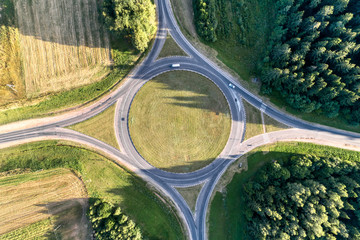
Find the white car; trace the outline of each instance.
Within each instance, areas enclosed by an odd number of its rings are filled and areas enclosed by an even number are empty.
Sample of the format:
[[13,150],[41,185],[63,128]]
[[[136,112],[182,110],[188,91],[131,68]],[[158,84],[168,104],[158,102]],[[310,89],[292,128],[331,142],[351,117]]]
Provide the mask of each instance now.
[[229,83],[229,87],[235,89],[235,86],[231,83]]
[[179,68],[180,66],[180,64],[172,64],[171,67],[174,68]]

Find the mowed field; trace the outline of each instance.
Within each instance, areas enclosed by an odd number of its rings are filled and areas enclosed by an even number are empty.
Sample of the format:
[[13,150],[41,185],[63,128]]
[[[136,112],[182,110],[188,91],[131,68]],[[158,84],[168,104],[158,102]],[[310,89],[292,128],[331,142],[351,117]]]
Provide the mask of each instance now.
[[231,119],[230,112],[227,101],[222,93],[214,83],[201,75],[190,72],[182,71],[173,71],[162,74],[151,80],[144,85],[137,94],[134,99],[129,114],[129,129],[132,140],[136,148],[145,159],[154,166],[168,171],[179,172],[187,172],[196,170],[205,166],[215,159],[221,152],[227,143],[231,127]]
[[56,0],[32,1],[14,0],[15,6],[16,17],[18,24],[22,66],[25,87],[27,97],[37,96],[44,93],[66,90],[100,80],[104,74],[98,74],[106,65],[110,64],[110,46],[108,34],[99,23],[98,8],[102,1],[90,0]]
[[[70,239],[85,239],[88,231],[86,219],[83,215],[85,214],[87,206],[87,194],[84,186],[81,180],[69,170],[63,169],[48,170],[3,176],[0,176],[0,235],[11,236],[19,235],[12,233],[14,230],[29,226],[32,230],[31,233],[36,235],[38,230],[42,232],[47,228],[52,232],[56,227],[58,232],[64,237]],[[48,224],[35,224],[35,229],[33,224],[43,220]],[[16,233],[22,233],[18,229]],[[50,218],[50,222],[45,220]]]

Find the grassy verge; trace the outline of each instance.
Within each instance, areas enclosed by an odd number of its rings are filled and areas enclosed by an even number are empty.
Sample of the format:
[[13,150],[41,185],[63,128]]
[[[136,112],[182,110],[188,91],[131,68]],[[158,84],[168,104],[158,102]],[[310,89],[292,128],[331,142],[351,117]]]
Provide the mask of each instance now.
[[196,30],[194,25],[193,6],[193,1],[191,0],[171,0],[173,11],[179,26],[180,27],[182,32],[188,36],[190,36],[197,39],[197,35]]
[[195,212],[196,205],[196,201],[199,194],[203,186],[203,184],[199,184],[201,185],[190,186],[192,187],[180,188],[180,187],[175,189],[182,195],[182,196],[187,203],[190,209],[194,212]]
[[77,171],[81,176],[88,192],[89,197],[97,198],[101,197],[115,204],[119,204],[126,214],[130,216],[141,228],[145,236],[151,239],[184,239],[181,226],[173,210],[152,192],[143,181],[134,175],[103,157],[93,152],[68,145],[66,142],[56,141],[49,141],[47,142],[33,143],[7,149],[3,149],[0,154],[0,171],[5,171],[18,168],[29,168],[33,170],[54,168],[59,167],[66,167]]
[[306,143],[279,143],[275,145],[264,146],[254,150],[239,160],[247,159],[248,168],[246,172],[236,173],[227,171],[222,178],[229,178],[233,180],[226,186],[225,194],[218,192],[216,192],[210,206],[209,225],[209,239],[248,239],[246,236],[246,221],[244,208],[247,206],[244,200],[243,185],[245,183],[255,175],[258,169],[266,163],[275,159],[278,160],[285,159],[292,155],[299,154],[312,154],[320,156],[337,156],[345,160],[356,161],[360,161],[360,152],[357,152],[330,147]]
[[[273,14],[273,1],[269,0],[244,0],[241,9],[241,20],[239,20],[239,16],[232,13],[232,9],[238,4],[238,1],[229,1],[223,9],[218,10],[223,12],[226,8],[226,16],[229,22],[233,27],[229,36],[218,36],[218,42],[206,44],[218,52],[217,58],[234,71],[244,80],[249,81],[251,77],[257,74],[258,62],[261,61],[264,56],[264,51],[267,47],[268,37],[270,35],[272,23],[271,18]],[[237,21],[241,21],[242,25],[243,29],[237,26]],[[222,26],[226,29],[229,26]]]
[[116,104],[110,107],[100,114],[99,114],[92,118],[80,123],[70,126],[69,128],[95,138],[104,142],[116,148],[119,148],[115,134],[114,126],[114,122],[115,110]]
[[360,125],[358,126],[352,126],[348,124],[346,120],[345,120],[340,117],[333,118],[331,119],[319,114],[315,112],[311,113],[302,113],[295,109],[290,107],[281,96],[279,92],[273,91],[273,93],[271,97],[270,96],[270,101],[277,106],[285,110],[291,114],[297,117],[310,122],[313,122],[321,124],[332,127],[341,129],[360,133]]
[[[264,132],[264,130],[262,120],[261,112],[246,101],[242,101],[246,112],[246,130],[244,140],[246,140],[257,135],[265,133]],[[289,128],[289,127],[264,114],[263,115],[265,128],[265,132],[270,132],[277,131]]]
[[246,140],[254,136],[264,133],[262,124],[261,113],[260,111],[247,102],[245,101],[243,101],[244,109],[245,107],[246,117],[246,130],[244,140]]
[[172,71],[159,76],[145,84],[136,95],[131,107],[129,115],[129,127],[131,136],[135,146],[141,155],[148,161],[155,166],[169,171],[180,172],[194,171],[205,166],[215,159],[222,150],[227,142],[231,126],[231,122],[229,108],[224,96],[214,83],[198,74],[182,71]]
[[172,56],[187,56],[187,54],[183,51],[169,34],[168,33],[167,38],[161,51],[158,57],[158,58],[162,58]]
[[[218,40],[214,43],[201,42],[216,51],[216,57],[227,66],[238,74],[243,79],[247,81],[257,73],[258,63],[263,58],[265,50],[267,46],[268,37],[271,30],[271,21],[273,14],[272,1],[266,0],[242,0],[241,17],[243,28],[237,27],[237,23],[240,17],[233,13],[231,9],[237,7],[238,1],[227,1],[221,4],[225,9],[219,9],[220,14],[225,15],[229,25],[220,27],[227,28],[232,25],[231,33],[227,36],[217,36]],[[174,13],[182,31],[189,37],[197,42],[199,40],[195,32],[193,16],[193,6],[191,0],[172,0],[172,5],[175,11]],[[216,2],[221,2],[217,0]]]
[[264,115],[264,120],[266,132],[272,132],[287,129],[291,127],[286,126],[286,125],[279,122],[265,114]]

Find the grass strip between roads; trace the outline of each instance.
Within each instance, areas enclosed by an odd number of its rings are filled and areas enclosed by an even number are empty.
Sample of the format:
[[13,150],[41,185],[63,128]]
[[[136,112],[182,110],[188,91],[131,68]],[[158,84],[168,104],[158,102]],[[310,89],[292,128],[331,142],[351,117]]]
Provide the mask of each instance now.
[[181,71],[172,71],[163,74],[148,82],[142,87],[135,97],[130,110],[129,117],[129,128],[133,143],[141,155],[150,163],[154,166],[168,171],[179,172],[187,172],[196,170],[205,166],[215,159],[223,149],[228,139],[231,126],[231,118],[227,101],[222,93],[214,83],[202,76],[191,72]]
[[[245,107],[246,117],[246,128],[244,140],[246,140],[250,138],[264,133],[262,118],[261,114],[262,115],[261,111],[257,109],[247,102],[243,100],[244,109]],[[270,132],[282,130],[289,128],[289,127],[264,114],[263,114],[265,129],[265,133]]]
[[178,187],[176,189],[181,195],[184,199],[188,205],[190,209],[193,213],[195,212],[196,204],[197,199],[200,192],[203,186],[203,184],[199,184],[201,185],[197,185],[189,187],[184,188]]
[[[230,182],[222,192],[214,192],[210,207],[209,222],[209,240],[225,239],[248,240],[246,234],[246,219],[244,214],[246,205],[244,198],[243,184],[256,175],[258,169],[262,167],[266,163],[276,159],[277,160],[285,159],[292,155],[313,154],[319,156],[337,156],[345,160],[356,161],[360,161],[360,152],[358,152],[313,144],[296,142],[290,143],[279,143],[274,145],[264,146],[256,149],[240,158],[239,161],[247,159],[247,170],[240,173],[236,173],[227,171],[222,178],[219,183],[224,182]],[[237,165],[238,161],[233,164]]]
[[187,56],[187,55],[178,45],[171,36],[171,35],[168,34],[166,40],[162,49],[158,57],[159,58],[161,58],[173,56]]
[[70,126],[69,128],[95,138],[104,142],[118,149],[119,148],[115,134],[114,124],[115,110],[115,104],[114,104],[103,112],[83,122]]
[[161,199],[158,195],[148,188],[146,183],[133,174],[110,161],[102,156],[91,151],[70,145],[66,142],[60,141],[47,141],[45,142],[33,143],[1,150],[0,157],[0,171],[6,171],[21,168],[30,168],[31,170],[48,169],[60,167],[68,168],[78,172],[85,184],[89,197],[102,198],[114,204],[119,204],[123,211],[135,221],[139,225],[145,236],[150,239],[184,239],[181,225],[174,212],[173,208],[169,206],[165,199]]

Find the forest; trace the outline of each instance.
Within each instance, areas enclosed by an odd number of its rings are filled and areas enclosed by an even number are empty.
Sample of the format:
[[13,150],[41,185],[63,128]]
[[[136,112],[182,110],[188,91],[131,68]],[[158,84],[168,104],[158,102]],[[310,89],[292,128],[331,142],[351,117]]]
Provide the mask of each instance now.
[[253,179],[247,182],[244,187],[247,206],[246,215],[248,227],[247,232],[251,239],[293,239],[297,240],[304,239],[360,239],[360,183],[360,175],[359,162],[344,160],[334,156],[320,157],[313,155],[294,155],[282,161],[272,161],[262,167]]
[[[263,58],[258,62],[255,74],[261,79],[261,93],[268,95],[279,93],[281,98],[291,107],[306,113],[314,112],[332,118],[340,116],[354,126],[359,125],[360,119],[360,2],[356,0],[276,0],[273,4],[275,15],[273,24]],[[244,0],[232,0],[228,2],[224,0],[194,0],[195,23],[199,37],[208,42],[214,42],[221,38],[227,38],[236,33],[239,45],[249,42],[246,38],[246,32],[249,26],[248,15],[250,14],[244,4]],[[227,11],[227,4],[231,4],[231,11]]]
[[264,66],[262,74],[262,92],[269,94],[274,89],[280,92],[283,98],[294,108],[308,113],[315,111],[322,113],[331,118],[340,115],[356,126],[360,121],[360,17],[360,2],[356,0],[281,0],[276,3],[278,14],[276,21],[276,26],[272,34],[268,50],[268,55],[264,60]]
[[89,209],[88,213],[94,232],[95,237],[99,240],[124,239],[140,240],[143,239],[140,229],[135,224],[131,219],[123,213],[120,207],[113,206],[113,205],[103,200],[97,199],[91,199],[92,202]]
[[142,52],[146,50],[149,44],[149,43],[156,31],[156,17],[155,6],[151,0],[105,0],[103,6],[102,14],[104,19],[105,24],[111,32],[116,34],[120,36],[124,36],[130,39],[135,48]]

